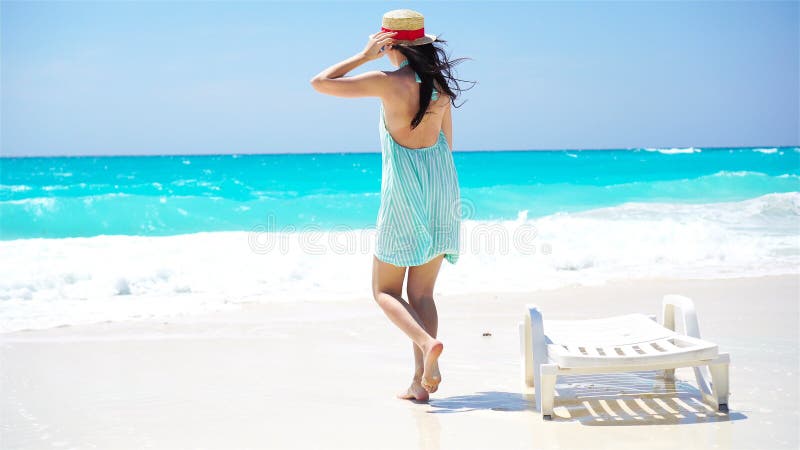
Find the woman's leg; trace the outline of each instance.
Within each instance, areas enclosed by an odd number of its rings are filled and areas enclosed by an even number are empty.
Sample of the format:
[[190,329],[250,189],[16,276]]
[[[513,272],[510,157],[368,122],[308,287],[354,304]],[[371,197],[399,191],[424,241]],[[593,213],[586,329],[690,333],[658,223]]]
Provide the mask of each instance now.
[[[428,334],[424,328],[421,320],[414,309],[401,297],[406,268],[385,263],[373,256],[373,277],[372,281],[374,298],[389,319],[412,339],[415,345],[422,349],[423,355],[432,351],[438,355],[437,351],[441,352],[441,344]],[[427,393],[423,393],[416,389],[413,397],[422,400],[427,399]]]
[[[439,255],[423,265],[409,267],[408,276],[407,292],[410,304],[420,318],[424,328],[431,337],[435,339],[438,331],[438,315],[433,296],[433,290],[443,259],[443,255]],[[430,392],[435,392],[441,380],[438,364],[438,357],[441,352],[442,347],[440,342],[437,349],[424,355],[419,349],[415,349],[415,362],[419,370],[420,363],[422,363],[423,373],[423,386]]]

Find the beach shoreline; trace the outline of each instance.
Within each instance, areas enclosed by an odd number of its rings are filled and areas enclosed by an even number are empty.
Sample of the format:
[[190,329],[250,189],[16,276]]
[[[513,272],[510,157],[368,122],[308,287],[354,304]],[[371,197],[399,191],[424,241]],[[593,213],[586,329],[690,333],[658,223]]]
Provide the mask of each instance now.
[[[443,383],[427,405],[394,399],[394,394],[406,387],[412,373],[411,345],[369,298],[332,302],[252,303],[235,310],[151,320],[142,319],[11,332],[0,335],[3,447],[14,448],[356,448],[706,448],[798,448],[798,342],[800,275],[790,275],[717,279],[659,279],[610,281],[600,286],[573,286],[515,294],[438,295],[439,335],[446,347],[441,359]],[[555,421],[545,423],[534,409],[532,396],[523,391],[520,379],[517,326],[530,302],[539,305],[546,318],[589,318],[636,312],[658,314],[664,294],[683,294],[695,300],[702,336],[720,345],[720,350],[731,354],[731,394],[729,415],[718,415],[700,405],[690,369],[678,369],[678,383],[667,385],[651,373],[559,379]],[[640,398],[657,411],[624,409]]]

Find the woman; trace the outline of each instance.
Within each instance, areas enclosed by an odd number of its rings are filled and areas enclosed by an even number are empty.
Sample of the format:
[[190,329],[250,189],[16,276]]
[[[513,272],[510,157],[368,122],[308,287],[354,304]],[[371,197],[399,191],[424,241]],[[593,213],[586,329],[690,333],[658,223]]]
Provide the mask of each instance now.
[[[383,17],[382,31],[371,35],[364,49],[355,55],[324,70],[310,81],[314,89],[322,93],[342,97],[380,97],[382,105],[379,127],[381,137],[383,169],[372,280],[374,298],[392,322],[413,340],[415,370],[410,387],[397,396],[404,399],[428,400],[429,394],[436,391],[441,380],[438,361],[444,345],[437,339],[438,318],[433,296],[434,286],[443,258],[454,264],[458,260],[460,219],[458,179],[452,156],[452,130],[451,107],[460,89],[449,71],[455,62],[448,61],[444,51],[432,43],[445,41],[424,33],[424,18],[420,13],[406,9],[387,12]],[[398,71],[372,71],[350,77],[343,76],[363,63],[380,58],[385,55]],[[407,291],[408,303],[401,297],[406,270],[408,274]]]

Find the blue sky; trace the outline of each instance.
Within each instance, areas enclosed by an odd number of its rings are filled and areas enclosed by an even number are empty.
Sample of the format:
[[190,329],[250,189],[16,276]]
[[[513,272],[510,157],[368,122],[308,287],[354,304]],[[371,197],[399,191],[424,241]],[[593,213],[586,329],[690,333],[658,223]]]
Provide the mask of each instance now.
[[[770,146],[799,144],[800,11],[797,2],[290,2],[2,2],[2,104],[1,155],[31,155],[260,153],[378,151],[379,100],[375,98],[348,99],[319,95],[307,83],[313,74],[362,50],[369,34],[379,30],[382,13],[395,8],[412,8],[426,15],[426,32],[442,35],[452,57],[471,57],[457,68],[457,77],[479,83],[464,93],[465,104],[454,111],[454,148],[463,150],[562,149],[707,146]],[[387,59],[379,59],[359,67],[350,75],[369,70],[393,70]]]

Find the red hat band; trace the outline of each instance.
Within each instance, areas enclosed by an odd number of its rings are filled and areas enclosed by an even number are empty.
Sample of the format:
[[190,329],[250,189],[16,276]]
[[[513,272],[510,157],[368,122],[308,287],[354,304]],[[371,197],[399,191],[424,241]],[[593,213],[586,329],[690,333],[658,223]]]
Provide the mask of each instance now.
[[420,38],[425,37],[424,28],[420,28],[415,30],[392,30],[381,26],[381,31],[386,32],[394,32],[398,33],[392,38],[398,40],[407,40],[412,41]]

